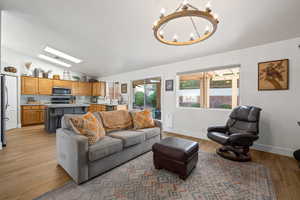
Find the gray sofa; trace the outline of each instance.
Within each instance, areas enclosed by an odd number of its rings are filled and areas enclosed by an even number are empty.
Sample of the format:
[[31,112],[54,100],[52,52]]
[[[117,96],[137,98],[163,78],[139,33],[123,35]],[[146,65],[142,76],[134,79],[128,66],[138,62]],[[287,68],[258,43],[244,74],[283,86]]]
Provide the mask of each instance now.
[[89,146],[87,138],[72,131],[68,119],[66,119],[72,115],[67,115],[62,118],[62,128],[56,130],[57,163],[73,178],[73,180],[78,184],[82,183],[92,178],[126,162],[142,154],[151,150],[153,144],[160,141],[162,132],[162,125],[160,121],[155,121],[156,127],[152,128],[135,130],[124,130],[112,132],[106,135],[105,138],[99,141],[95,144]]

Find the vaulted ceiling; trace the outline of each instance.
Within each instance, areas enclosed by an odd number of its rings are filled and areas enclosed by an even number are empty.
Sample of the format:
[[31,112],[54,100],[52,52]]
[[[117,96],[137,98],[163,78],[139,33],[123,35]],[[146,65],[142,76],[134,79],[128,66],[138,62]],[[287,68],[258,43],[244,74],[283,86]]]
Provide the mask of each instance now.
[[[213,11],[219,14],[221,22],[215,35],[205,42],[190,46],[181,47],[167,46],[160,43],[153,38],[152,23],[158,18],[160,9],[164,7],[167,11],[172,11],[182,1],[176,0],[111,0],[107,1],[93,0],[74,0],[70,1],[54,0],[28,0],[24,1],[16,0],[0,0],[0,8],[4,9],[3,20],[3,45],[14,50],[30,56],[36,57],[46,45],[56,48],[84,60],[81,64],[74,65],[71,70],[82,72],[91,75],[103,76],[150,67],[232,50],[250,47],[275,41],[283,40],[300,36],[300,28],[299,24],[300,14],[299,10],[300,6],[300,0],[253,0],[249,1],[233,0],[211,0]],[[200,8],[204,7],[208,0],[189,0],[192,4]],[[179,26],[174,28],[179,35],[183,29]]]

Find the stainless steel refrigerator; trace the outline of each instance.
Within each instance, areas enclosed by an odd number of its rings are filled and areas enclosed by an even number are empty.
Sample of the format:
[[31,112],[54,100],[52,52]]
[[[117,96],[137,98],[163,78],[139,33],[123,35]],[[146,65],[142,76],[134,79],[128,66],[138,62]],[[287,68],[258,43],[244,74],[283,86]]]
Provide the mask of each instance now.
[[6,145],[5,130],[6,130],[5,126],[6,116],[6,112],[8,103],[7,96],[7,88],[5,84],[5,75],[0,74],[0,90],[1,94],[0,103],[1,111],[0,109],[1,118],[0,129],[1,143],[4,148]]

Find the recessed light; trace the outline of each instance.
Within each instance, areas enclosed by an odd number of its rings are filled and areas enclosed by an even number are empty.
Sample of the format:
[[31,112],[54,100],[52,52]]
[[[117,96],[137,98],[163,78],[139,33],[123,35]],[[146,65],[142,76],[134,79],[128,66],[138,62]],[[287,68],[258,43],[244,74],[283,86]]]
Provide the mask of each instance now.
[[60,51],[47,46],[48,47],[45,47],[44,51],[48,52],[49,53],[57,56],[61,58],[63,58],[70,61],[75,63],[77,64],[82,62],[83,61],[79,59],[69,55]]
[[71,67],[71,64],[66,63],[61,61],[54,58],[51,58],[51,57],[40,54],[38,56],[39,58],[53,63],[66,67]]

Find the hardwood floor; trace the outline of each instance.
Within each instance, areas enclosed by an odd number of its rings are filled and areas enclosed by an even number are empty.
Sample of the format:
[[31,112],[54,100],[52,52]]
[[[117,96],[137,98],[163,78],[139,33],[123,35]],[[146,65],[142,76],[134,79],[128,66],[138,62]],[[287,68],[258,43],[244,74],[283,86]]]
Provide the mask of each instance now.
[[[55,156],[55,134],[48,135],[43,129],[43,126],[33,126],[20,129],[16,129],[8,132],[7,137],[8,145],[4,150],[0,151],[0,200],[13,199],[18,199],[22,200],[31,199],[51,190],[60,187],[70,180],[69,176],[65,173],[63,169],[57,166]],[[295,160],[288,157],[252,150],[253,161],[264,165],[270,169],[277,196],[279,200],[296,200],[300,199],[300,170]],[[195,140],[200,143],[200,149],[209,152],[214,152],[218,145],[212,142],[183,136],[166,132],[165,136],[176,136]]]

